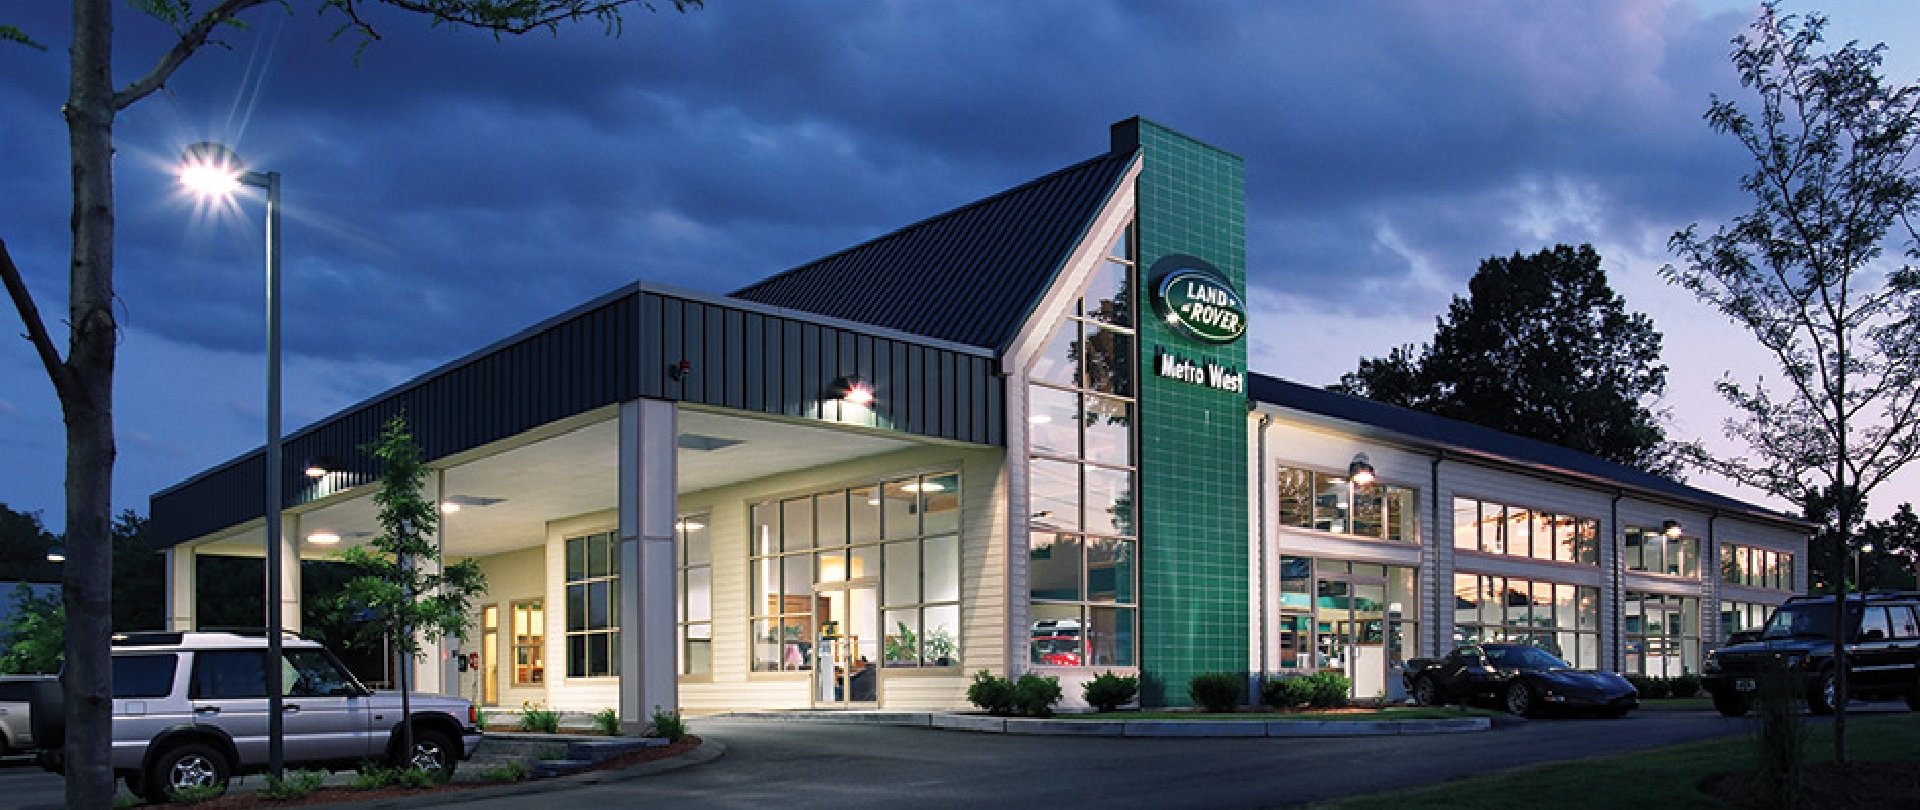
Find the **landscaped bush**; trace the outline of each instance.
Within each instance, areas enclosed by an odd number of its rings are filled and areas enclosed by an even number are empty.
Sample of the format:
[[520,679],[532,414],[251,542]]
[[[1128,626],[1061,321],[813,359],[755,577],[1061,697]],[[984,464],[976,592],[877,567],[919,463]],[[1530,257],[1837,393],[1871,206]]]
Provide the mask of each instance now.
[[990,714],[1004,716],[1012,713],[1014,705],[1014,684],[1008,679],[995,676],[984,669],[975,674],[967,690],[966,696],[969,702]]
[[1193,677],[1190,682],[1189,694],[1193,701],[1211,712],[1231,712],[1236,708],[1240,701],[1244,688],[1244,676],[1230,673],[1203,673]]
[[1261,686],[1261,702],[1265,705],[1278,709],[1286,709],[1305,705],[1311,700],[1313,683],[1306,677],[1290,676],[1264,681]]
[[1691,674],[1682,674],[1668,679],[1669,696],[1676,698],[1688,698],[1695,697],[1699,694],[1701,687],[1701,679],[1699,675]]
[[1323,671],[1304,677],[1308,694],[1307,703],[1311,708],[1339,708],[1347,705],[1352,682],[1343,673],[1330,671]]
[[1122,676],[1109,672],[1097,674],[1092,680],[1083,683],[1083,696],[1087,703],[1103,712],[1110,712],[1122,705],[1131,702],[1137,694],[1139,679],[1135,676]]
[[523,730],[550,734],[558,732],[560,715],[558,711],[545,708],[543,704],[528,701],[524,701],[521,713],[521,725]]
[[678,711],[668,711],[657,706],[651,716],[652,730],[652,736],[663,738],[670,742],[677,742],[688,733],[687,725]]
[[1662,699],[1669,696],[1669,687],[1665,678],[1647,676],[1635,674],[1625,674],[1623,677],[1638,690],[1640,699],[1645,700]]
[[288,801],[303,798],[317,790],[327,779],[328,773],[322,770],[286,770],[283,778],[268,774],[265,779],[265,784],[258,792],[261,797],[276,801]]
[[1018,713],[1025,716],[1040,717],[1048,717],[1052,715],[1052,707],[1063,695],[1056,677],[1045,677],[1030,673],[1022,675],[1013,685],[1013,704]]
[[608,736],[619,736],[621,725],[617,711],[612,708],[606,708],[593,716],[593,724],[597,731]]

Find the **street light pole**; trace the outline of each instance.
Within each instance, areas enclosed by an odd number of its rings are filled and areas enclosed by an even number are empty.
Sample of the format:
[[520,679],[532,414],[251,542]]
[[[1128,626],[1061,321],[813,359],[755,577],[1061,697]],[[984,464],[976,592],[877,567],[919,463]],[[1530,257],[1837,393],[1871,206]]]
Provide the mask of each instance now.
[[264,452],[265,612],[267,647],[266,675],[268,700],[268,770],[276,779],[284,774],[284,688],[279,674],[282,660],[282,571],[285,564],[282,552],[281,319],[281,284],[280,173],[246,170],[232,150],[218,143],[202,142],[188,146],[179,175],[182,183],[202,195],[229,197],[239,184],[260,188],[266,193],[265,249],[267,390],[266,441]]

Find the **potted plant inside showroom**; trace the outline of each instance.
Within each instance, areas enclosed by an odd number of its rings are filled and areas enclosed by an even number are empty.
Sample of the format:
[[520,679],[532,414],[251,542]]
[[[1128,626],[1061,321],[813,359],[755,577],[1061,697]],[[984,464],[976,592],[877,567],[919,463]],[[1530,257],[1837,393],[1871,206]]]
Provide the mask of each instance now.
[[951,632],[946,627],[937,627],[927,632],[925,644],[927,657],[936,665],[941,666],[953,665],[957,649],[957,645]]

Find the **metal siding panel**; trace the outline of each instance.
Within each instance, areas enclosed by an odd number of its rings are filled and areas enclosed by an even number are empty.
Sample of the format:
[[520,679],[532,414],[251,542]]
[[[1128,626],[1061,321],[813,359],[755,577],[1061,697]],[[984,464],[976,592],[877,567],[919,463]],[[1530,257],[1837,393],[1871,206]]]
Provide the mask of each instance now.
[[987,418],[987,428],[983,443],[1004,446],[1006,437],[1005,430],[1006,380],[990,369],[988,378],[989,390],[985,400],[985,410]]
[[803,406],[802,415],[809,418],[823,418],[819,392],[823,362],[822,335],[823,329],[816,324],[802,323],[802,339],[801,372],[799,383],[801,401]]
[[957,410],[963,404],[958,384],[953,353],[940,350],[940,394],[937,398],[940,404],[941,414],[939,435],[946,438],[955,438],[957,434]]
[[803,343],[801,323],[791,320],[782,320],[782,392],[780,413],[795,416],[803,415],[804,400],[801,392]]
[[702,353],[707,362],[708,372],[705,377],[705,392],[703,402],[720,407],[726,404],[726,391],[728,378],[737,373],[737,368],[728,362],[726,339],[726,311],[716,306],[703,305],[705,316],[705,326],[702,349]]
[[663,391],[663,370],[667,361],[662,339],[663,316],[661,298],[654,293],[639,293],[638,309],[636,313],[636,335],[639,342],[638,353],[634,363],[638,376],[638,396],[661,398]]
[[743,385],[743,408],[753,411],[763,411],[765,406],[765,340],[763,328],[765,318],[757,313],[745,313],[742,326],[742,347],[741,378]]
[[901,399],[902,403],[903,430],[910,433],[921,433],[924,424],[923,407],[926,398],[921,366],[921,354],[918,347],[902,343],[901,347],[905,358]]
[[975,358],[949,355],[955,368],[955,384],[954,395],[950,398],[955,412],[953,437],[964,440],[973,440],[975,433],[972,428],[978,411],[974,387],[975,378],[974,373]]
[[668,371],[665,389],[666,398],[674,400],[684,400],[686,380],[684,373],[679,380],[673,379],[675,367],[686,359],[684,343],[684,303],[677,299],[663,299],[663,347]]
[[744,314],[738,310],[728,309],[724,314],[723,341],[727,358],[723,372],[724,388],[722,402],[726,407],[737,409],[744,407],[745,395],[745,339]]

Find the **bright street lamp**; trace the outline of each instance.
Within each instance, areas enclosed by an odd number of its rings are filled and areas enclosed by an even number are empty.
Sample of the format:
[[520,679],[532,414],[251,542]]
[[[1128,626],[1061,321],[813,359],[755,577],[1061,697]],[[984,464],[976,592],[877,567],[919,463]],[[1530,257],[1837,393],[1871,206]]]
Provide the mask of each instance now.
[[282,656],[282,621],[281,486],[281,458],[280,233],[280,173],[250,171],[225,145],[201,141],[186,147],[179,173],[181,184],[201,196],[228,198],[242,185],[263,189],[266,194],[266,310],[267,400],[265,460],[265,506],[266,630],[268,649],[268,706],[269,772],[278,778],[283,772],[283,684],[277,674]]

